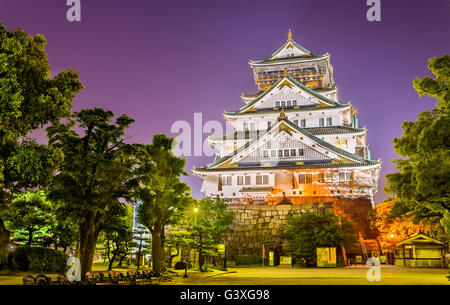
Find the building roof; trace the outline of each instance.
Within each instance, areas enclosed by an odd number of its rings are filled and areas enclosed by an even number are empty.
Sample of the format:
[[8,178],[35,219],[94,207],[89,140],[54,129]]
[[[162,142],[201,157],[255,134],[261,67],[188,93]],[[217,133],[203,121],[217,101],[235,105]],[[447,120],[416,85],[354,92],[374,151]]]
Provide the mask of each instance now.
[[[321,55],[315,54],[309,50],[305,48],[293,40],[291,31],[289,29],[288,37],[285,43],[279,48],[269,57],[263,60],[255,60],[257,61],[250,60],[249,63],[250,65],[273,64],[288,62],[302,61],[306,60],[319,59],[323,58],[327,56],[327,54]],[[283,58],[278,58],[277,56],[281,51],[288,47],[297,48],[304,55],[295,57]]]
[[[300,133],[309,138],[314,142],[339,155],[352,161],[351,163],[343,163],[344,166],[367,166],[379,164],[378,161],[369,160],[348,152],[329,143],[317,137],[312,133],[296,125],[287,119],[282,110],[278,123],[273,125],[269,130],[263,131],[260,137],[255,138],[241,146],[236,150],[225,156],[214,161],[209,165],[199,168],[194,169],[197,170],[202,171],[216,169],[217,166],[226,162],[258,141],[264,136],[274,130],[278,130],[278,128],[281,124],[285,124],[295,131]],[[315,164],[305,164],[302,162],[296,164],[276,165],[271,168],[280,168],[280,166],[285,166],[282,168],[313,168],[336,167],[342,167],[340,163],[324,164],[319,162]],[[270,164],[267,166],[260,166],[260,168],[267,169],[271,167]],[[240,169],[233,166],[233,170]],[[222,171],[224,168],[220,168]]]
[[[252,101],[233,112],[225,112],[225,114],[229,115],[242,114],[246,110],[247,110],[256,103],[269,93],[281,83],[284,81],[288,81],[295,85],[299,88],[305,91],[319,99],[324,102],[328,105],[334,107],[334,106],[345,107],[349,105],[341,104],[322,95],[318,93],[304,85],[300,82],[288,75],[287,75],[282,78],[278,80],[268,89],[260,94]],[[312,109],[310,108],[298,108],[301,109]],[[326,107],[320,107],[320,109],[324,109]],[[270,110],[263,110],[266,111],[272,111]],[[314,109],[317,107],[311,107]]]
[[424,234],[420,233],[416,233],[410,237],[396,244],[396,247],[407,244],[418,243],[433,243],[443,245],[444,243],[438,240],[432,238]]
[[[302,129],[306,130],[315,135],[328,135],[343,134],[347,134],[360,133],[366,130],[363,128],[355,128],[347,126],[333,126],[329,127],[324,127],[304,128]],[[209,140],[215,141],[232,140],[232,141],[237,140],[245,140],[260,137],[263,131],[235,131],[235,132],[220,136],[213,137],[209,137]]]

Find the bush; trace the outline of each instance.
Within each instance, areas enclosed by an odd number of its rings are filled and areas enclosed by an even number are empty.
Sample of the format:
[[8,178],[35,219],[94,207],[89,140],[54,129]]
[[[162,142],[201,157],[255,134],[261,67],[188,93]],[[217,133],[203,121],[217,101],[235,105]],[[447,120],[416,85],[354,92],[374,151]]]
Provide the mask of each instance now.
[[184,270],[186,267],[186,263],[189,270],[192,267],[191,264],[181,261],[179,261],[175,263],[174,268],[176,270]]
[[66,265],[69,256],[64,252],[52,249],[39,247],[18,247],[10,254],[9,263],[11,269],[15,270],[42,273],[64,273],[68,270],[69,266]]
[[236,264],[239,265],[246,265],[261,264],[261,258],[255,255],[241,255],[236,258]]

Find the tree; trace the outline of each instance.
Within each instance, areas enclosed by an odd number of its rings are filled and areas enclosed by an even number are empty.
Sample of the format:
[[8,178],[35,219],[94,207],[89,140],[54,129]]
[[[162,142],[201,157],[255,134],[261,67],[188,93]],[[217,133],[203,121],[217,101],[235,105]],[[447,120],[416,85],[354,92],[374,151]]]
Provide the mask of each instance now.
[[55,218],[52,209],[52,203],[47,199],[44,191],[40,190],[38,191],[30,191],[15,196],[8,210],[2,214],[2,218],[6,220],[7,226],[9,230],[18,231],[24,231],[26,236],[26,246],[32,246],[35,233],[45,227],[49,227]]
[[357,241],[355,228],[351,222],[342,217],[336,216],[333,214],[321,214],[308,212],[292,218],[288,222],[288,223],[282,235],[288,241],[290,249],[295,256],[305,259],[307,265],[312,266],[316,264],[317,257],[316,252],[316,247],[350,247]]
[[[56,123],[47,128],[50,146],[60,149],[64,154],[64,161],[60,167],[49,188],[51,197],[63,204],[77,222],[78,229],[77,248],[76,256],[80,259],[82,276],[91,271],[96,243],[107,219],[117,208],[124,205],[123,200],[133,202],[130,196],[133,189],[138,186],[137,163],[135,156],[136,145],[125,143],[124,131],[134,121],[126,115],[122,115],[116,119],[114,123],[110,123],[114,115],[111,111],[95,108],[74,113],[67,124]],[[73,130],[77,122],[80,133]]]
[[136,260],[136,268],[139,269],[140,267],[141,257],[146,254],[149,243],[148,245],[149,240],[148,231],[146,228],[141,225],[138,225],[136,229],[133,232],[134,248],[136,249],[137,247]]
[[119,258],[119,266],[121,266],[123,260],[130,252],[130,246],[133,241],[132,228],[132,211],[130,206],[116,206],[115,209],[109,212],[104,223],[102,232],[106,255],[109,261],[108,270],[112,270],[112,267],[116,259]]
[[[51,71],[45,50],[46,40],[41,34],[31,37],[22,30],[7,31],[0,22],[0,102],[1,106],[0,111],[0,210],[6,210],[11,202],[13,194],[20,191],[25,187],[35,187],[43,184],[48,181],[50,172],[56,167],[59,161],[57,152],[51,151],[46,151],[45,147],[22,140],[28,133],[43,126],[47,123],[56,120],[69,114],[74,96],[84,87],[78,80],[78,74],[75,70],[62,71],[50,79]],[[0,268],[7,264],[9,237],[9,231],[5,228],[3,220],[0,217]]]
[[152,255],[153,269],[158,275],[164,270],[165,260],[164,248],[165,230],[167,226],[176,224],[181,218],[184,212],[193,200],[190,194],[190,189],[187,184],[180,181],[180,175],[187,175],[184,171],[185,163],[185,159],[175,156],[172,151],[172,147],[174,139],[161,134],[155,134],[151,144],[143,145],[139,157],[140,170],[146,173],[143,183],[136,194],[137,199],[143,203],[138,206],[138,222],[145,226],[151,232],[152,244]]
[[197,214],[196,216],[192,208],[187,214],[190,219],[192,225],[192,219],[196,217],[193,227],[193,234],[191,235],[192,241],[192,248],[199,250],[199,267],[201,271],[205,260],[205,255],[216,255],[217,248],[223,233],[227,230],[234,219],[234,212],[228,210],[228,201],[220,199],[204,198],[199,201],[197,207]]
[[434,79],[428,76],[421,79],[415,78],[413,82],[413,87],[421,97],[425,94],[436,99],[435,109],[422,111],[418,116],[417,121],[406,121],[402,122],[403,135],[393,140],[395,152],[403,157],[392,160],[396,165],[397,172],[386,175],[386,185],[384,190],[396,200],[392,212],[394,216],[402,215],[413,216],[418,222],[427,218],[428,222],[440,223],[449,234],[450,230],[450,140],[450,132],[449,105],[450,99],[450,58],[447,54],[443,56],[430,58],[428,67],[434,75]]
[[431,225],[427,225],[423,223],[414,223],[412,216],[406,216],[406,215],[395,217],[391,216],[392,208],[394,207],[395,201],[390,200],[379,204],[369,213],[369,219],[371,226],[377,229],[380,234],[379,239],[382,248],[388,249],[391,248],[392,250],[395,244],[407,238],[416,233],[420,232],[432,234]]

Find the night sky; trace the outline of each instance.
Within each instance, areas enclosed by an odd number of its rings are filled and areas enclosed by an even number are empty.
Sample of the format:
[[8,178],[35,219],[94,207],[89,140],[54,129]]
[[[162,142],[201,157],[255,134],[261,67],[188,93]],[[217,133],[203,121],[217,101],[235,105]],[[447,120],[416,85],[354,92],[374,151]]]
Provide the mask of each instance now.
[[[243,105],[239,97],[242,92],[255,93],[256,87],[247,61],[265,59],[283,44],[290,28],[296,42],[315,53],[323,54],[329,51],[341,103],[351,102],[358,112],[360,127],[367,126],[372,159],[382,158],[380,190],[376,198],[377,203],[387,198],[382,191],[385,174],[393,171],[392,159],[396,157],[392,145],[392,139],[401,135],[401,121],[414,120],[419,112],[433,107],[433,100],[426,97],[420,99],[412,87],[413,78],[428,75],[427,58],[441,56],[450,50],[450,0],[421,1],[401,0],[381,0],[381,22],[369,22],[366,18],[366,0],[297,0],[293,1],[197,0],[168,1],[130,0],[82,0],[82,22],[69,23],[66,18],[66,0],[0,0],[0,20],[7,29],[22,28],[30,34],[43,34],[48,40],[47,50],[53,74],[70,67],[79,71],[80,79],[86,88],[75,98],[74,109],[101,107],[114,111],[117,115],[125,113],[136,120],[128,132],[133,141],[149,143],[153,134],[159,132],[170,134],[172,123],[178,120],[193,122],[194,112],[201,112],[204,120],[223,120],[223,110],[232,111]],[[201,179],[191,174],[191,167],[204,165],[212,161],[212,157],[188,157],[187,171],[190,175],[185,180],[191,185],[193,196],[200,197]],[[33,134],[42,140],[43,135]]]

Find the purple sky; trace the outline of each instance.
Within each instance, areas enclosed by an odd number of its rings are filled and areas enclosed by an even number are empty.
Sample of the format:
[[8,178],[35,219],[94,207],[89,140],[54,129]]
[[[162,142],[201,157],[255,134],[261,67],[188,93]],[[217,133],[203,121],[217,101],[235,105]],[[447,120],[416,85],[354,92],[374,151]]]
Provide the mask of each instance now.
[[[42,33],[48,40],[47,50],[53,73],[72,67],[80,72],[80,78],[86,88],[78,95],[74,103],[74,109],[101,107],[112,110],[117,114],[125,113],[137,121],[128,132],[136,142],[150,142],[153,134],[159,132],[169,134],[172,123],[177,120],[193,121],[193,112],[203,112],[203,120],[223,120],[222,113],[242,106],[239,96],[242,92],[253,93],[257,90],[247,60],[265,59],[285,41],[288,29],[292,29],[294,40],[316,54],[330,52],[341,103],[351,102],[358,111],[360,126],[368,127],[368,139],[373,159],[381,158],[382,164],[380,189],[376,203],[386,198],[382,191],[385,174],[394,170],[390,160],[395,157],[391,139],[401,135],[401,121],[415,120],[417,113],[432,106],[432,100],[427,98],[420,99],[411,85],[413,78],[428,75],[427,58],[434,56],[441,56],[450,50],[450,2],[446,0],[422,1],[400,0],[381,0],[381,22],[367,22],[366,17],[366,0],[295,0],[291,1],[205,0],[160,1],[138,0],[82,0],[82,21],[73,23],[66,21],[66,0],[0,0],[0,21],[9,29],[20,27],[30,34]],[[194,196],[200,197],[201,179],[191,175],[187,178]],[[213,160],[209,157],[189,157],[187,172],[194,166],[204,165]]]

